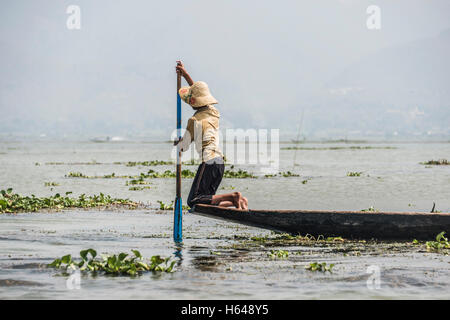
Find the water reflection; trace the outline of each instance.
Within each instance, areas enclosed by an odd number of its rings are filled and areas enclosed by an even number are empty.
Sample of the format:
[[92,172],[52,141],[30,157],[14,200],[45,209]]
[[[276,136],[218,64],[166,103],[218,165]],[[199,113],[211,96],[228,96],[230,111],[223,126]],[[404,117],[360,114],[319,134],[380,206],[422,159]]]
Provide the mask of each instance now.
[[174,246],[175,250],[173,253],[178,260],[177,265],[177,266],[181,266],[183,259],[183,251],[182,253],[183,247],[183,243],[181,242],[176,242]]

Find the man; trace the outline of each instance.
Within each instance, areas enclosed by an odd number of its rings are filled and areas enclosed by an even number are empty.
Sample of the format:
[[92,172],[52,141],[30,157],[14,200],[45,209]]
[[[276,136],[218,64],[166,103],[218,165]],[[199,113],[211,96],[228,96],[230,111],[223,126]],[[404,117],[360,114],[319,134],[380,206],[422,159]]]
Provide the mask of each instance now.
[[182,62],[177,60],[176,72],[184,77],[190,87],[180,87],[179,94],[181,99],[190,105],[196,112],[188,121],[186,132],[182,138],[174,142],[174,145],[180,144],[181,151],[186,152],[194,139],[199,147],[201,142],[201,154],[202,162],[198,169],[191,188],[187,201],[188,205],[192,207],[196,204],[206,204],[215,205],[223,207],[230,207],[234,206],[238,209],[248,210],[248,200],[238,192],[219,195],[215,194],[224,174],[224,165],[223,156],[219,146],[219,123],[220,113],[213,105],[219,102],[212,96],[206,83],[201,81],[194,82],[186,70]]

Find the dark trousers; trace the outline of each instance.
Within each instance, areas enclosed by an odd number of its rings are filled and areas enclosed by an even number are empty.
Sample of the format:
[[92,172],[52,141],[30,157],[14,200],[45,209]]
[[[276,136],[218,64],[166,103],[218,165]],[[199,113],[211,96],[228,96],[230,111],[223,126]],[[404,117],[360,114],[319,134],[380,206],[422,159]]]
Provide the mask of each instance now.
[[220,184],[223,177],[224,171],[224,164],[222,158],[216,158],[212,160],[207,162],[202,162],[198,169],[195,177],[187,200],[187,204],[192,208],[196,204],[211,204],[212,197],[216,192]]

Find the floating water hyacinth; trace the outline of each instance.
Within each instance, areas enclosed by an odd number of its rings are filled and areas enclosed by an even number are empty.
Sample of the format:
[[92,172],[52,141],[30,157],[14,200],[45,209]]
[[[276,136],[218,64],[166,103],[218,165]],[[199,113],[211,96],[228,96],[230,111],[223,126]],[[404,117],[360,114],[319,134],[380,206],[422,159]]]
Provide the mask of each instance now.
[[99,195],[87,196],[84,193],[77,198],[72,198],[67,196],[73,192],[66,192],[65,196],[61,196],[58,192],[54,196],[46,197],[36,197],[35,195],[27,196],[23,196],[13,193],[12,187],[8,189],[0,191],[0,213],[34,212],[43,209],[49,209],[58,210],[66,208],[89,208],[110,205],[125,205],[131,208],[136,208],[139,204],[126,199],[111,198],[113,197],[100,193]]
[[289,252],[284,250],[272,250],[266,254],[272,259],[279,258],[283,259],[288,258],[289,254]]
[[[170,201],[172,202],[169,204],[167,204],[162,201],[158,200],[157,203],[159,203],[160,207],[158,208],[161,210],[174,210],[174,201]],[[190,208],[190,207],[186,205],[182,205],[182,210],[189,210]]]
[[427,250],[430,251],[439,251],[442,249],[450,249],[450,243],[446,237],[444,237],[445,233],[443,230],[442,232],[437,235],[436,237],[436,241],[430,241],[426,242]]
[[172,165],[175,163],[171,161],[154,160],[150,160],[152,161],[129,161],[125,163],[116,163],[119,164],[124,164],[129,167],[138,166],[151,166],[168,165]]
[[171,257],[163,258],[159,255],[153,256],[146,261],[138,250],[131,250],[133,254],[122,253],[111,255],[102,255],[102,259],[97,259],[97,252],[93,249],[88,249],[80,251],[81,260],[77,261],[73,260],[70,254],[54,260],[52,263],[48,264],[48,267],[67,270],[70,269],[93,273],[102,272],[106,274],[135,276],[149,271],[158,272],[173,272],[176,261],[171,259]]
[[322,263],[314,262],[306,266],[305,267],[306,270],[313,271],[313,272],[317,271],[324,272],[324,273],[328,271],[328,272],[332,273],[332,269],[334,266],[334,264],[327,265],[326,261]]
[[441,159],[437,160],[431,160],[426,162],[422,162],[419,164],[428,165],[450,165],[450,161],[449,161],[446,159]]

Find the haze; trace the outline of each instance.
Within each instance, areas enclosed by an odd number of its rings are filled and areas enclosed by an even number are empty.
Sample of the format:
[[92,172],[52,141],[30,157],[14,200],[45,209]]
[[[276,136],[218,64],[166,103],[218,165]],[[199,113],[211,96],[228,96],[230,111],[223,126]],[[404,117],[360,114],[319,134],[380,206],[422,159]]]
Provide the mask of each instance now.
[[[349,0],[295,1],[113,1],[22,1],[2,1],[0,13],[0,135],[7,136],[90,137],[107,135],[151,139],[168,139],[175,125],[176,113],[176,89],[175,60],[182,59],[194,80],[206,80],[219,103],[223,128],[279,128],[282,138],[295,138],[300,122],[300,115],[304,111],[302,135],[308,139],[376,136],[386,138],[398,136],[447,138],[450,134],[450,63],[450,2],[446,0],[353,1]],[[69,30],[66,25],[68,5],[78,5],[81,10],[81,30]],[[366,25],[368,5],[378,5],[381,10],[381,30],[369,30]],[[184,125],[193,110],[185,104],[183,110]]]

